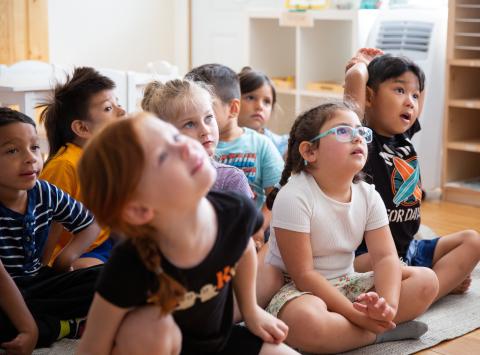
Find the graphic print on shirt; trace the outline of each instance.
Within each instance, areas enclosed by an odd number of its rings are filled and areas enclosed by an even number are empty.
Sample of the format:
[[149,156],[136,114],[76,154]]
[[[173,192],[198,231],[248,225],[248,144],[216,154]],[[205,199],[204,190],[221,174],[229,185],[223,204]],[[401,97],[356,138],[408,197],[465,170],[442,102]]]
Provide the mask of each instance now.
[[242,170],[246,176],[250,184],[254,183],[256,176],[256,153],[231,153],[227,154],[224,154],[220,156],[218,161],[225,164],[236,167]]
[[[189,289],[185,294],[183,298],[179,303],[175,310],[184,310],[190,308],[194,306],[197,298],[203,303],[204,303],[217,296],[220,290],[224,288],[232,279],[235,275],[235,267],[230,266],[226,266],[221,270],[216,273],[216,284],[207,284],[201,287],[198,293]],[[152,303],[156,301],[157,295],[154,295],[148,299],[148,303]]]
[[415,205],[420,201],[422,196],[420,176],[420,169],[416,155],[408,157],[412,152],[411,146],[399,147],[394,151],[386,145],[383,146],[384,151],[380,153],[386,164],[393,168],[390,179],[391,188],[393,196],[393,202],[396,207],[401,205],[407,207]]

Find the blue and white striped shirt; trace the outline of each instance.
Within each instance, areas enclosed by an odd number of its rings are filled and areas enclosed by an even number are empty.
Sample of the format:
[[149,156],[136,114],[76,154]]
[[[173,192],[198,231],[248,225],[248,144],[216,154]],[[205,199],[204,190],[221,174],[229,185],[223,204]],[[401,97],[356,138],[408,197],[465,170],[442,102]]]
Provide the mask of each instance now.
[[13,277],[29,275],[33,275],[38,272],[41,267],[41,259],[52,221],[60,223],[70,232],[74,234],[79,232],[90,225],[94,220],[93,216],[83,205],[55,186],[43,180],[37,180],[35,187],[28,191],[27,206],[25,215],[11,210],[0,203],[0,258],[9,274]]

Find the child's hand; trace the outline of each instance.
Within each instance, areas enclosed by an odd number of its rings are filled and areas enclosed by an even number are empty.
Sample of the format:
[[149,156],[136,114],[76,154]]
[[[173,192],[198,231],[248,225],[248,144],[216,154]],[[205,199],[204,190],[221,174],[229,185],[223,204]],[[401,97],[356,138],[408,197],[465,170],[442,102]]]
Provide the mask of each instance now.
[[262,309],[257,305],[255,307],[255,311],[248,315],[244,315],[245,324],[251,332],[259,337],[264,341],[270,343],[274,343],[278,344],[282,342],[286,339],[288,332],[288,326],[281,320],[276,318],[268,313]]
[[358,296],[352,306],[357,310],[365,314],[370,318],[381,321],[389,322],[393,320],[396,314],[396,312],[394,308],[390,306],[384,298],[379,296],[376,292],[367,292],[369,293],[364,293]]
[[265,241],[264,232],[262,228],[260,228],[256,233],[252,235],[253,241],[254,239],[255,247],[256,251],[258,252],[262,247],[265,244],[264,239]]
[[38,330],[30,332],[21,332],[12,340],[8,342],[5,342],[0,345],[6,351],[7,355],[13,354],[18,355],[30,355],[33,351],[37,342],[38,336]]
[[349,318],[351,322],[362,328],[374,333],[379,334],[384,332],[395,328],[396,324],[391,321],[383,321],[374,319],[369,317],[363,313],[356,313],[358,314],[354,317]]
[[358,63],[363,63],[367,66],[376,56],[382,55],[385,53],[381,50],[376,48],[362,48],[357,51],[357,52],[347,63],[345,71],[346,72],[353,66]]

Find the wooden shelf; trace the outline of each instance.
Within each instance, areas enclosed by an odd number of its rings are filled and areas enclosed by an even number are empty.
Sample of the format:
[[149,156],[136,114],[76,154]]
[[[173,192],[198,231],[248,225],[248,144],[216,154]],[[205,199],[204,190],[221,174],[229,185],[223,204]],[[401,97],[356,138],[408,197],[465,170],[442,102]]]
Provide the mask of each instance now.
[[478,206],[480,206],[480,190],[463,186],[462,182],[449,182],[444,185],[443,194],[443,198],[449,201]]
[[478,83],[480,79],[480,16],[480,5],[479,1],[449,0],[449,17],[447,51],[449,58],[447,68],[446,95],[447,109],[445,110],[444,125],[445,134],[444,147],[443,198],[449,201],[480,206],[480,111],[473,110],[480,110],[480,92]]
[[480,4],[457,4],[456,7],[459,8],[476,9],[480,9]]
[[447,143],[447,148],[457,150],[469,152],[476,152],[480,153],[480,138],[468,140],[460,141],[452,141]]
[[296,90],[291,88],[287,88],[275,87],[277,94],[294,95],[296,94]]
[[301,90],[299,95],[310,97],[329,98],[342,99],[343,97],[343,93],[340,93],[332,91],[319,91],[305,90]]
[[452,65],[451,66],[470,67],[476,67],[480,68],[480,59],[451,59],[453,60],[449,60],[448,64]]
[[449,100],[449,106],[454,107],[465,108],[476,109],[480,109],[480,99],[453,99]]

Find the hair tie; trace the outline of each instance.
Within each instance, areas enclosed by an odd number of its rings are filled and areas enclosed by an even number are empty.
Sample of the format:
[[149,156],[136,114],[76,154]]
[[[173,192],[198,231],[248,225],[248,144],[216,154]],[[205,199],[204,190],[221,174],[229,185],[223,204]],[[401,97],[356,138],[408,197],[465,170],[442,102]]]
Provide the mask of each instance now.
[[282,185],[280,185],[280,183],[276,183],[274,186],[274,188],[278,189],[279,191],[282,187]]

